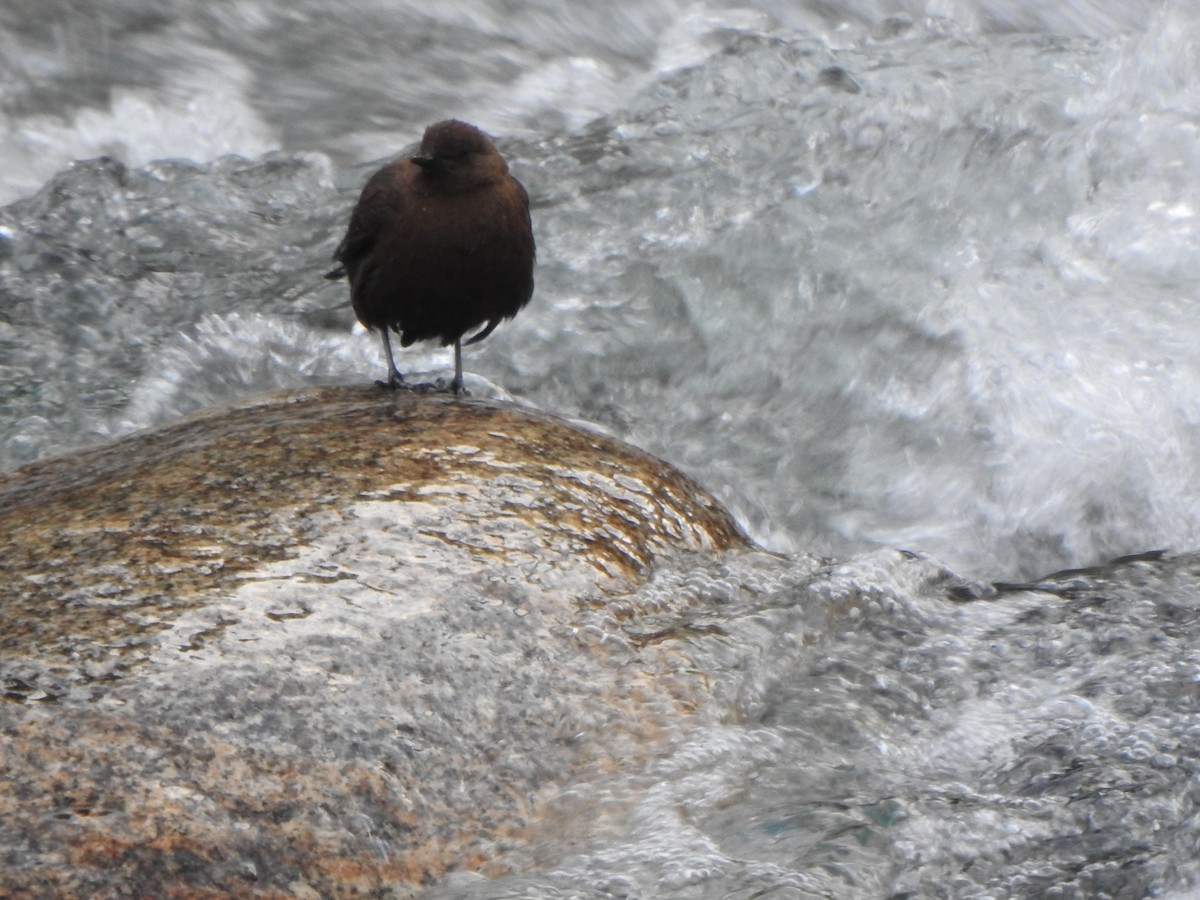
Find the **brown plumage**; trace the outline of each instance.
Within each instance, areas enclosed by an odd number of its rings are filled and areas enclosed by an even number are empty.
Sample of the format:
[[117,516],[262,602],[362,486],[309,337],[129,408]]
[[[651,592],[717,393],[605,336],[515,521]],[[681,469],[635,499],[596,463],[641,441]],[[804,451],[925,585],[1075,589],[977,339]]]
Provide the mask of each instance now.
[[346,234],[333,256],[339,266],[325,277],[349,279],[352,304],[358,319],[369,329],[380,328],[388,365],[388,380],[379,384],[394,388],[404,383],[392,357],[388,329],[399,334],[402,347],[428,339],[455,346],[455,373],[452,390],[462,392],[461,340],[467,332],[482,329],[465,343],[475,343],[486,337],[504,319],[513,317],[532,297],[535,254],[527,194],[485,133],[464,122],[449,119],[426,129],[418,154],[385,166],[369,178],[353,211]]

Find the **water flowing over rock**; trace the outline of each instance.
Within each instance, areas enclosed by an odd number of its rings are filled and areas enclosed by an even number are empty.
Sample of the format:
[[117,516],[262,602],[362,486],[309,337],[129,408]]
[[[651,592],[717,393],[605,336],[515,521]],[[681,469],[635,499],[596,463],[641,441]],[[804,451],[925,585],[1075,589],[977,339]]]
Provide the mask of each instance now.
[[25,467],[0,482],[0,895],[62,897],[114,895],[480,898],[806,896],[841,898],[961,895],[1166,896],[1200,883],[1195,844],[1200,556],[1146,553],[1029,582],[969,583],[926,555],[890,549],[839,561],[756,551],[706,493],[662,462],[607,437],[509,404],[367,389],[329,388],[260,397],[86,452]]
[[[95,896],[119,879],[130,895],[230,895],[403,894],[427,878],[450,900],[747,897],[1196,897],[1200,881],[1200,515],[1200,319],[1193,308],[1200,277],[1200,5],[1179,0],[754,0],[731,7],[680,0],[542,4],[348,2],[331,17],[326,0],[78,4],[6,0],[0,21],[0,233],[0,471],[275,391],[369,381],[380,365],[378,342],[356,332],[343,287],[321,279],[365,179],[441,117],[459,115],[490,132],[531,196],[539,263],[530,307],[468,355],[467,387],[592,423],[681,467],[716,496],[764,551],[708,549],[676,497],[595,471],[590,481],[515,464],[532,424],[444,440],[450,414],[520,415],[510,409],[344,391],[346,422],[275,428],[289,402],[262,400],[104,450],[20,471],[0,487],[0,623],[0,895]],[[445,350],[409,347],[401,365],[418,379],[446,373]],[[411,401],[441,422],[406,438],[400,405]],[[555,441],[543,460],[575,475],[578,453]],[[291,394],[293,413],[337,402],[334,395]]]
[[745,548],[738,527],[704,491],[664,463],[618,441],[515,406],[369,388],[328,388],[266,396],[78,454],[29,466],[0,480],[0,661],[7,703],[0,706],[0,891],[84,897],[112,889],[315,896],[409,889],[459,866],[486,872],[499,851],[546,828],[544,800],[581,773],[632,764],[654,752],[667,722],[696,707],[705,682],[680,659],[652,653],[634,667],[606,665],[603,636],[581,627],[588,609],[615,602],[671,555]]

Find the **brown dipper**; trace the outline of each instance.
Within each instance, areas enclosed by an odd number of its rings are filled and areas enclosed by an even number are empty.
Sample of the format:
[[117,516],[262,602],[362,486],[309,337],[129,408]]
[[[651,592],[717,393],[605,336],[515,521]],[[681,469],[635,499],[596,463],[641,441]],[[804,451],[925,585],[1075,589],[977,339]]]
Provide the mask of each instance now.
[[454,393],[463,392],[461,338],[469,331],[484,326],[465,343],[483,341],[503,319],[511,318],[532,298],[535,251],[527,194],[487,136],[472,125],[451,119],[427,127],[417,155],[388,164],[369,178],[352,213],[346,234],[332,257],[340,265],[325,276],[333,280],[348,275],[352,305],[359,320],[369,329],[380,328],[389,370],[385,387],[396,388],[405,383],[392,358],[388,329],[398,332],[402,348],[432,338],[455,347]]

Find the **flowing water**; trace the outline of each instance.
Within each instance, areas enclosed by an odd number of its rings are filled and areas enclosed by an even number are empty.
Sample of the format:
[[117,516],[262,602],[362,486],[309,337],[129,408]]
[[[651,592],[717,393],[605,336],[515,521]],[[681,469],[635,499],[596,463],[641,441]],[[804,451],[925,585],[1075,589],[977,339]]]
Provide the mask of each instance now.
[[[1200,320],[1190,307],[1200,284],[1200,11],[1183,2],[816,2],[410,3],[405,0],[78,3],[8,0],[0,14],[0,281],[0,465],[8,467],[270,388],[376,378],[384,371],[376,339],[356,329],[343,286],[321,279],[365,175],[440,117],[463,117],[491,131],[532,196],[540,257],[534,302],[467,355],[468,386],[597,423],[677,464],[722,498],[763,546],[796,557],[775,572],[664,572],[653,591],[692,582],[728,593],[731,642],[755,649],[720,725],[682,732],[660,771],[596,789],[639,802],[590,847],[545,847],[533,864],[553,872],[502,888],[514,896],[661,896],[914,895],[1184,896],[1200,888],[1196,863],[1200,661],[1193,561],[1145,561],[1082,579],[1076,594],[1009,592],[962,604],[946,582],[1019,581],[1161,547],[1183,554],[1200,546]],[[446,374],[451,354],[428,346],[403,352],[401,369]],[[814,576],[807,553],[847,560]],[[467,879],[452,891],[489,895]]]

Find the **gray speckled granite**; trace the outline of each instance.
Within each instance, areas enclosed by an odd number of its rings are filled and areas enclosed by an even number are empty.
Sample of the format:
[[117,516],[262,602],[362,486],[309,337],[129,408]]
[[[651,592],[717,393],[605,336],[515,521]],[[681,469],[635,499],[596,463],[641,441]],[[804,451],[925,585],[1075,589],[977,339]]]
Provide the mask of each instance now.
[[[618,601],[666,554],[743,548],[747,540],[705,492],[664,463],[614,440],[511,405],[365,388],[329,388],[268,396],[0,476],[0,896],[399,896],[453,868],[502,871],[504,850],[549,827],[561,838],[569,823],[545,820],[546,799],[581,773],[630,764],[653,752],[665,721],[694,708],[706,684],[667,648],[606,647],[580,635],[587,609]],[[617,657],[640,652],[637,666]]]

